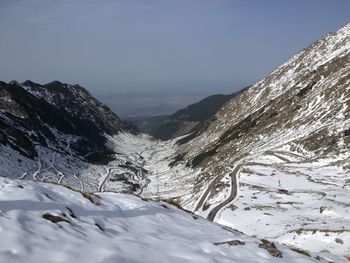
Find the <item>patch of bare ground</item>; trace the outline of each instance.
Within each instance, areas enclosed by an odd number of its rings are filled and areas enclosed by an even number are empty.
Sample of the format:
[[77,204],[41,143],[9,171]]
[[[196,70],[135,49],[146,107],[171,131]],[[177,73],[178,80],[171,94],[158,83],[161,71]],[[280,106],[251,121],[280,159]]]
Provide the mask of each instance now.
[[65,222],[71,224],[71,222],[64,218],[60,216],[56,216],[48,213],[44,213],[42,217],[47,220],[52,222],[53,223]]
[[251,208],[258,210],[274,210],[278,209],[278,207],[266,205],[252,205]]
[[[174,198],[170,199],[161,199],[157,201],[161,201],[166,202],[166,203],[176,207],[177,208],[182,210],[190,214],[194,217],[196,217],[195,219],[197,219],[197,217],[193,212],[185,209],[181,206],[181,202],[180,198]],[[163,205],[162,206],[165,208]],[[167,208],[169,209],[168,206]]]
[[232,240],[230,241],[215,243],[213,244],[215,245],[219,245],[228,244],[230,246],[245,245],[245,242],[244,241],[236,240]]
[[269,192],[272,191],[268,188],[256,185],[246,183],[240,182],[240,186],[245,186],[249,188],[250,189],[254,190],[265,191]]
[[335,238],[335,242],[339,244],[344,244],[344,241],[343,240],[339,238]]
[[278,205],[289,205],[293,206],[294,205],[301,205],[304,203],[300,202],[291,202],[293,201],[283,202],[279,201],[275,203]]
[[340,234],[346,232],[350,232],[350,229],[325,229],[307,228],[298,228],[300,229],[292,230],[288,231],[288,233],[296,232],[299,236],[300,235],[305,232],[312,232],[312,234],[316,234],[317,232],[324,233],[326,234],[324,235],[328,235],[328,233],[336,233]]
[[271,242],[265,239],[262,239],[260,245],[259,243],[259,247],[265,249],[271,256],[276,257],[282,258],[283,256],[281,252],[281,251],[278,250],[273,242]]
[[91,203],[95,205],[99,205],[101,204],[100,201],[101,197],[98,196],[92,193],[84,192],[80,192],[84,198],[88,199]]
[[236,205],[232,204],[230,204],[227,208],[232,210],[233,211],[237,209],[238,207]]
[[305,250],[295,247],[290,247],[291,250],[303,255],[310,257],[311,257],[309,253]]
[[79,193],[85,198],[89,200],[92,204],[96,205],[100,205],[101,203],[101,197],[93,193],[87,192],[85,192],[78,190],[66,185],[64,185],[56,184],[65,187],[75,192]]

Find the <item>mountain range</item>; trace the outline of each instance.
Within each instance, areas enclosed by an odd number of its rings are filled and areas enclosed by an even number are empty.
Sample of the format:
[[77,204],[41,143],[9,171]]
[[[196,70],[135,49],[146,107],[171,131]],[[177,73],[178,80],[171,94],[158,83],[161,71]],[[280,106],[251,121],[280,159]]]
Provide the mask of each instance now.
[[[335,32],[328,34],[298,53],[256,84],[231,95],[214,95],[158,121],[151,132],[156,138],[140,132],[134,124],[122,120],[79,85],[70,85],[56,81],[43,85],[32,82],[0,82],[0,180],[0,232],[8,239],[0,238],[0,258],[9,261],[29,259],[39,263],[43,252],[37,246],[50,250],[64,239],[68,242],[57,253],[57,262],[77,256],[74,246],[83,246],[84,258],[102,260],[108,243],[109,258],[118,261],[139,262],[143,255],[146,262],[156,261],[155,255],[170,262],[316,262],[349,262],[350,255],[350,24]],[[93,246],[87,245],[90,240],[97,241]]]
[[155,139],[166,140],[173,139],[179,136],[186,134],[190,132],[203,122],[211,119],[224,104],[231,99],[248,89],[249,88],[244,88],[244,89],[229,95],[218,94],[209,96],[196,103],[190,105],[177,111],[171,115],[166,115],[147,117],[137,117],[127,118],[127,120],[133,122],[138,127],[141,132],[151,134]]

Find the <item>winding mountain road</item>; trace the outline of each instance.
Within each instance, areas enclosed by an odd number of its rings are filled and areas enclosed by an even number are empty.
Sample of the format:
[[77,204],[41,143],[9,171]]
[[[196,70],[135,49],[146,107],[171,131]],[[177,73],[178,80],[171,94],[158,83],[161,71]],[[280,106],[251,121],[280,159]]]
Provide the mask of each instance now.
[[210,184],[205,192],[202,196],[200,200],[197,204],[195,210],[196,211],[198,211],[202,206],[203,208],[203,205],[207,198],[209,194],[212,190],[216,184],[223,176],[217,176]]
[[[229,197],[210,211],[207,217],[208,220],[213,221],[214,221],[215,217],[219,210],[234,200],[237,194],[238,190],[238,186],[237,181],[238,173],[242,166],[242,164],[238,164],[230,174],[231,182],[231,192]],[[214,188],[217,182],[221,180],[223,176],[218,176],[212,181],[196,206],[195,211],[199,210],[203,205],[207,199],[207,198],[209,194]]]
[[98,192],[102,192],[104,191],[104,187],[110,175],[113,170],[122,170],[116,167],[111,167],[107,169],[107,172],[103,180],[98,187]]
[[[207,217],[208,220],[213,221],[220,210],[234,200],[237,195],[238,189],[238,174],[241,168],[244,164],[238,164],[230,174],[231,180],[231,192],[229,197],[223,202],[218,205],[210,211]],[[215,185],[215,184],[219,179],[218,177],[213,180],[213,181],[208,188],[197,205],[195,212],[196,211],[204,204],[204,203],[207,198],[208,195]],[[279,152],[267,151],[266,154],[272,155],[278,158],[287,163],[291,163],[292,162],[288,159],[282,156],[279,155],[282,154],[288,154],[293,155],[292,153],[279,151],[281,152]],[[297,157],[301,158],[301,157],[305,158],[305,157],[294,154]]]
[[210,211],[207,217],[208,220],[213,221],[214,221],[215,218],[220,209],[227,205],[234,200],[237,195],[238,190],[238,186],[237,181],[238,174],[242,166],[242,164],[238,164],[230,174],[231,180],[231,192],[229,197],[223,202],[218,205]]

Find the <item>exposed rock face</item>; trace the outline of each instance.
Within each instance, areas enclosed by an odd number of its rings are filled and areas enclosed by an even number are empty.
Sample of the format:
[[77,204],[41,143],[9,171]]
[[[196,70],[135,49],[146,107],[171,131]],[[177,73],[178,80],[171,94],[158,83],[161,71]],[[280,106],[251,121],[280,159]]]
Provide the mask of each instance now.
[[112,135],[116,134],[120,131],[125,131],[136,132],[137,130],[133,125],[122,121],[109,109],[93,97],[83,88],[78,85],[73,86],[55,81],[45,85],[42,85],[29,81],[20,84],[13,80],[11,83],[0,82],[0,143],[9,146],[23,155],[29,158],[33,159],[37,156],[36,145],[40,145],[43,147],[53,147],[61,153],[65,151],[60,142],[60,134],[69,134],[76,137],[70,146],[76,156],[89,162],[96,163],[105,163],[112,159],[113,151],[108,148],[105,144],[106,140],[105,134]]

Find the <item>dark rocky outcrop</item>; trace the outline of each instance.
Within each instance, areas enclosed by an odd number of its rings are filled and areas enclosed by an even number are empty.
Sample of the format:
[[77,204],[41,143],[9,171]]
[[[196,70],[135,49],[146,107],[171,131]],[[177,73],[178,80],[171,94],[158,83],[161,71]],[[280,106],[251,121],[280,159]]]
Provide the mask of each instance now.
[[76,136],[77,140],[71,143],[71,148],[78,157],[92,163],[104,164],[113,159],[113,151],[106,146],[106,139],[105,134],[112,135],[116,134],[121,131],[137,132],[137,128],[133,125],[120,120],[109,108],[98,101],[86,90],[78,85],[70,85],[55,81],[45,85],[41,85],[31,81],[27,81],[21,84],[15,81],[8,83],[0,82],[0,143],[9,146],[23,155],[32,159],[37,158],[36,145],[40,145],[44,147],[53,148],[57,151],[64,152],[59,134],[67,134]]

